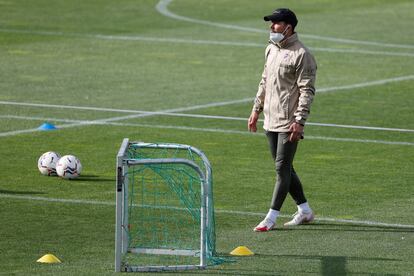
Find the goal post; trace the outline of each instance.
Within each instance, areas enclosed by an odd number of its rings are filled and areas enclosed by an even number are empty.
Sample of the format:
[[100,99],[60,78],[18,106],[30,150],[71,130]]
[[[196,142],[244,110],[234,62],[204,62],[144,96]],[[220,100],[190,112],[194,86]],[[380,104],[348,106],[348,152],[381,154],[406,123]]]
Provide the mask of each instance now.
[[191,146],[178,144],[159,144],[139,142],[131,142],[126,137],[122,143],[117,156],[116,172],[116,220],[115,243],[115,271],[172,271],[196,269],[202,269],[212,262],[215,254],[215,229],[212,183],[212,171],[210,163],[203,152]]

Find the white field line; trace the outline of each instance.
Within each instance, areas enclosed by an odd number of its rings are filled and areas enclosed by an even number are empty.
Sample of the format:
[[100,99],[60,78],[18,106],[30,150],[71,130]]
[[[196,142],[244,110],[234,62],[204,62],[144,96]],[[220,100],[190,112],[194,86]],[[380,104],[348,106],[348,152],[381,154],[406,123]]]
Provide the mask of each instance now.
[[350,125],[332,124],[322,123],[318,123],[308,122],[305,124],[309,125],[327,127],[345,128],[356,129],[372,130],[379,131],[385,131],[404,132],[414,132],[414,130],[412,129],[391,128],[377,127],[366,126]]
[[27,129],[19,130],[9,131],[0,133],[0,137],[4,137],[13,136],[15,135],[29,133],[37,132],[40,130],[37,128],[30,128],[32,129]]
[[[129,115],[97,120],[77,122],[59,126],[61,128],[77,127],[83,125],[99,124],[135,118],[151,116],[158,113],[172,113],[199,109],[211,107],[223,106],[252,101],[253,100],[249,98],[231,101],[217,102],[202,105],[198,105],[187,107],[163,110],[159,111]],[[346,90],[351,90],[357,88],[380,85],[395,82],[410,80],[414,79],[414,75],[407,76],[404,76],[393,78],[374,81],[356,84],[342,86],[323,88],[319,89],[317,93],[325,93]],[[53,107],[79,109],[84,109],[89,107],[82,107],[58,105],[37,104],[31,103],[20,103],[16,102],[0,101],[0,104],[15,105],[21,105],[43,107]],[[0,137],[3,137],[38,131],[37,129],[26,129],[24,130],[19,130],[0,133]],[[114,111],[122,113],[128,112],[127,110],[123,110],[108,108],[103,108],[107,111]],[[410,145],[413,143],[407,142],[394,142],[401,145]],[[101,110],[101,108],[90,107],[89,110]],[[375,143],[384,143],[387,141],[376,140]],[[363,140],[366,142],[374,140]],[[393,144],[395,143],[393,142],[386,142]],[[352,141],[350,140],[341,140],[344,141]]]
[[371,50],[348,49],[338,49],[334,48],[318,47],[309,47],[310,50],[316,52],[321,52],[340,53],[359,54],[363,54],[381,56],[381,55],[386,56],[395,56],[410,57],[414,57],[414,53],[398,52],[375,51]]
[[244,99],[242,100],[237,100],[221,102],[210,103],[201,105],[197,105],[186,107],[176,108],[163,110],[152,112],[148,112],[136,114],[121,116],[104,119],[99,119],[91,121],[88,121],[84,123],[74,123],[70,125],[66,125],[63,127],[67,127],[76,126],[80,124],[84,124],[105,123],[124,120],[138,118],[153,116],[158,113],[173,113],[177,112],[188,111],[205,108],[229,105],[239,103],[244,101]]
[[[132,110],[94,107],[71,106],[46,104],[27,103],[8,101],[0,101],[0,104],[7,105],[13,105],[37,107],[44,107],[68,109],[88,110],[105,111],[124,113],[140,113],[138,114],[130,115],[111,118],[91,121],[83,121],[79,123],[75,122],[69,125],[61,126],[62,127],[70,127],[82,125],[97,124],[107,122],[143,117],[173,113],[201,109],[205,108],[223,106],[242,103],[252,102],[253,98],[247,98],[231,101],[215,102],[207,104],[193,106],[180,108],[164,110],[152,112]],[[382,85],[390,83],[410,80],[414,80],[414,75],[407,75],[409,76],[404,76],[367,82],[341,86],[323,88],[317,89],[317,93],[330,93],[340,91],[344,91],[372,86]],[[23,130],[19,130],[0,133],[0,137],[10,136],[25,133],[35,132],[38,129],[27,129]],[[363,128],[368,129],[371,127],[360,127]]]
[[[76,120],[62,119],[51,118],[37,117],[22,116],[8,115],[0,115],[0,118],[7,119],[15,119],[28,120],[51,121],[63,122],[70,123],[74,123],[81,124],[87,122],[85,121]],[[41,131],[37,128],[33,128],[29,129],[17,130],[5,132],[0,133],[0,137],[14,136],[15,135],[27,133],[31,133]]]
[[[86,123],[84,121],[78,124],[89,124],[124,120],[128,119],[139,118],[157,115],[165,115],[169,113],[175,113],[184,111],[188,111],[212,107],[224,106],[241,103],[252,102],[253,98],[242,99],[229,101],[217,102],[180,108],[170,109],[151,112],[123,109],[103,108],[59,105],[28,103],[5,101],[0,101],[0,104],[9,105],[14,105],[38,107],[65,108],[68,109],[91,110],[102,111],[109,111],[123,113],[140,113],[131,115],[110,118],[91,121]],[[402,76],[398,77],[367,82],[348,85],[323,88],[317,89],[317,93],[330,93],[339,91],[343,91],[366,87],[373,86],[382,85],[390,83],[410,80],[414,80],[414,75],[410,75],[406,76]],[[25,133],[25,130],[18,130],[15,134]],[[0,134],[0,136],[7,136],[14,135],[11,131],[10,134]],[[78,126],[76,122],[71,125],[68,125],[64,127]],[[30,133],[34,130],[26,130]]]
[[398,82],[410,80],[414,80],[414,75],[406,75],[408,76],[403,76],[386,79],[379,80],[360,83],[348,85],[332,87],[324,88],[317,89],[316,93],[328,93],[337,91],[350,90],[358,88],[362,88],[366,87],[382,85],[395,82]]
[[49,122],[53,121],[57,122],[74,123],[84,123],[90,121],[88,120],[80,120],[66,119],[62,119],[49,117],[29,116],[9,115],[0,115],[0,119],[8,119],[27,120],[42,121]]
[[[267,33],[269,31],[265,30],[259,29],[228,24],[226,24],[196,19],[192,18],[178,15],[172,12],[168,9],[168,5],[174,0],[160,0],[156,6],[156,10],[161,14],[165,16],[173,19],[178,20],[210,26],[247,32],[263,33]],[[363,41],[347,39],[320,36],[318,35],[310,35],[302,34],[301,36],[305,37],[309,39],[328,41],[340,43],[352,44],[359,45],[365,45],[385,47],[396,48],[401,48],[414,49],[414,45],[396,44],[386,43],[367,41]]]
[[[251,133],[247,131],[232,130],[211,128],[200,128],[180,126],[162,125],[130,123],[105,122],[105,119],[99,119],[101,120],[89,121],[77,121],[73,123],[55,126],[58,128],[67,128],[76,127],[84,125],[109,125],[118,126],[141,127],[163,129],[171,129],[189,131],[195,131],[217,133],[235,134],[242,135],[263,135],[263,133]],[[365,139],[345,138],[332,137],[318,136],[306,136],[306,139],[313,140],[320,140],[331,141],[344,142],[367,143],[393,145],[414,146],[413,142],[394,141],[376,140]],[[36,132],[40,130],[36,129],[28,129],[26,130],[22,130],[0,133],[0,137],[10,136],[23,133]],[[52,121],[58,121],[69,122],[65,119],[60,120],[51,118],[42,118]],[[40,119],[34,118],[30,118],[33,120],[38,120]],[[30,117],[25,117],[20,119],[26,119]]]
[[[154,112],[145,112],[144,114],[140,113],[141,114],[135,114],[123,116],[113,117],[104,119],[100,119],[89,121],[81,121],[57,126],[57,128],[68,128],[81,126],[85,125],[102,124],[118,121],[130,119],[146,117],[154,115]],[[168,113],[186,111],[203,108],[232,104],[242,102],[239,100],[234,100],[236,101],[231,101],[215,103],[212,103],[187,107],[179,108],[157,111],[155,113],[159,112],[163,112]],[[19,134],[35,132],[40,131],[36,128],[28,129],[18,130],[0,133],[0,137],[4,137],[11,136]],[[33,104],[30,106],[37,106],[40,104]],[[59,106],[60,108],[64,108],[64,106]],[[2,105],[5,102],[1,102]]]
[[120,109],[97,107],[78,106],[64,105],[57,105],[53,104],[33,103],[19,102],[7,101],[0,101],[0,104],[7,105],[12,105],[34,107],[45,107],[49,108],[70,109],[84,110],[97,111],[103,111],[123,113],[141,113],[144,115],[154,115],[166,113],[167,114],[173,112],[187,111],[206,108],[223,106],[235,104],[248,102],[249,101],[253,102],[252,98],[244,99],[228,101],[219,102],[215,102],[201,105],[197,105],[175,109],[171,109],[162,111],[143,111],[127,109]]
[[[204,40],[181,39],[175,38],[161,38],[141,36],[113,35],[92,34],[70,33],[47,31],[34,31],[24,30],[4,29],[0,29],[0,32],[15,33],[28,34],[33,35],[74,37],[92,39],[123,41],[141,41],[161,43],[181,43],[188,44],[211,45],[233,46],[248,47],[257,47],[264,48],[266,44],[262,43],[236,42],[226,41]],[[414,57],[414,53],[400,52],[374,51],[370,50],[348,49],[329,48],[317,47],[309,47],[313,51],[334,53],[357,54],[365,54],[379,56],[379,55],[390,56]]]
[[[210,132],[215,133],[222,133],[244,135],[265,135],[262,133],[251,133],[247,131],[229,130],[225,129],[207,128],[200,128],[180,126],[162,125],[145,124],[133,123],[107,123],[110,125],[122,126],[141,127],[153,128],[166,129],[172,129],[190,131]],[[376,140],[365,139],[345,138],[330,137],[320,136],[312,136],[308,135],[310,136],[306,136],[306,139],[313,140],[322,140],[329,141],[346,142],[367,143],[382,144],[391,145],[414,146],[413,142],[394,141]]]
[[[246,131],[233,130],[209,128],[200,128],[180,126],[162,125],[143,124],[135,123],[109,123],[111,124],[121,126],[144,127],[152,128],[167,129],[173,129],[191,131],[209,132],[216,133],[238,134],[241,135],[265,135],[262,133],[253,133]],[[393,145],[414,146],[413,142],[394,141],[376,140],[365,139],[345,138],[332,137],[318,136],[312,136],[308,135],[305,139],[314,140],[320,140],[331,141],[344,142],[367,143]]]
[[[103,111],[107,111],[123,113],[148,113],[143,115],[147,115],[165,113],[179,112],[214,107],[224,106],[229,105],[249,102],[253,102],[253,98],[245,98],[241,99],[229,101],[215,102],[206,104],[167,110],[149,112],[126,109],[103,108],[101,107],[84,107],[80,106],[60,105],[49,104],[31,103],[18,102],[8,101],[0,101],[0,104],[9,105],[16,105],[38,107],[46,107],[68,109],[90,110]],[[321,88],[317,88],[316,91],[317,94],[322,93],[322,94],[327,93],[350,90],[360,88],[382,85],[390,83],[412,80],[414,80],[414,75],[406,75],[397,77],[372,81],[353,84],[340,86],[329,87]]]
[[[192,118],[211,119],[223,120],[234,121],[241,121],[246,122],[248,118],[226,116],[208,115],[181,113],[156,112],[140,111],[136,110],[136,111],[131,110],[130,113],[140,113],[163,116],[182,117]],[[341,128],[358,129],[380,131],[403,132],[414,132],[414,129],[389,128],[368,126],[348,125],[321,123],[306,122],[307,125],[326,127]],[[9,119],[31,120],[51,122],[80,123],[85,123],[94,124],[94,121],[90,120],[81,120],[63,119],[48,117],[28,116],[6,115],[0,115],[0,118]],[[263,122],[263,119],[259,119],[259,121]],[[106,124],[104,121],[100,124]],[[86,106],[84,110],[88,110]],[[97,108],[92,108],[95,110]],[[47,106],[50,108],[50,105]]]
[[[53,198],[33,196],[20,195],[4,194],[0,194],[0,198],[4,198],[21,200],[34,201],[51,202],[55,203],[74,204],[96,205],[111,206],[115,206],[115,202],[90,200],[72,199]],[[414,229],[414,225],[401,224],[387,223],[372,221],[364,220],[360,220],[340,219],[334,218],[316,217],[315,221],[339,223],[354,225],[362,225],[382,227],[398,228],[407,229]],[[262,217],[266,215],[266,213],[254,212],[242,211],[238,211],[219,209],[215,209],[215,213],[219,213],[236,215],[247,216],[253,216]],[[179,210],[186,210],[186,208],[180,208],[174,207],[174,209]],[[281,215],[279,216],[287,218],[292,216],[286,215]],[[149,207],[147,206],[135,205],[141,207]]]
[[[12,115],[0,115],[0,118],[7,119],[33,120],[40,121],[46,121],[50,122],[54,121],[59,122],[69,123],[71,124],[63,125],[59,126],[59,128],[65,128],[65,126],[67,126],[75,124],[76,126],[81,125],[99,124],[98,122],[83,120],[60,119],[55,118],[39,117],[20,116]],[[31,133],[41,131],[37,128],[33,128],[29,129],[17,130],[5,132],[0,133],[0,137],[14,136],[15,135],[27,133]]]

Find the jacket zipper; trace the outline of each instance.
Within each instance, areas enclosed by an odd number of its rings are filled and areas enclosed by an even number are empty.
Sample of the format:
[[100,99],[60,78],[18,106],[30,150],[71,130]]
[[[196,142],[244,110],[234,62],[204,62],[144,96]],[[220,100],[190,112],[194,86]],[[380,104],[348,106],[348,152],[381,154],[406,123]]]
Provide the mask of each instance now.
[[[272,76],[274,77],[272,84],[272,87],[270,95],[269,104],[268,111],[269,109],[268,124],[268,128],[270,128],[272,124],[272,115],[271,117],[272,109],[271,110],[272,105],[273,91],[275,91],[275,89],[274,89],[277,76],[277,75]],[[276,53],[272,61],[272,68],[275,68],[275,64],[277,60],[278,54],[279,56],[279,51],[276,51]]]

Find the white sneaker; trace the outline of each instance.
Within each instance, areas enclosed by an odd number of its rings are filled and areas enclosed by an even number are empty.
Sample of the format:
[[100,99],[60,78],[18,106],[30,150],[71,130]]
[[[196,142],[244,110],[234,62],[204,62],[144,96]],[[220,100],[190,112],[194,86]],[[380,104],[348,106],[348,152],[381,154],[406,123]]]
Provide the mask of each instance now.
[[285,223],[284,226],[296,226],[302,224],[309,223],[313,222],[314,218],[314,216],[313,212],[307,213],[296,212],[293,216],[293,218],[292,220]]
[[268,218],[266,218],[258,224],[253,230],[256,232],[266,232],[271,230],[274,229],[275,225],[275,222],[272,221]]

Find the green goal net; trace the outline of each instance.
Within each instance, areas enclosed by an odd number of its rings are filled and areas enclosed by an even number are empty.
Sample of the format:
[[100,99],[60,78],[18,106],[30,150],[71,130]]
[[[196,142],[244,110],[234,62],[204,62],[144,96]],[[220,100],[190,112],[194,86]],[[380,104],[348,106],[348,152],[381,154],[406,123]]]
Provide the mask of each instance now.
[[212,187],[212,171],[209,161],[202,151],[190,146],[177,144],[161,144],[134,142],[124,139],[117,157],[117,171],[116,230],[115,271],[157,271],[199,269],[215,262],[215,229]]

